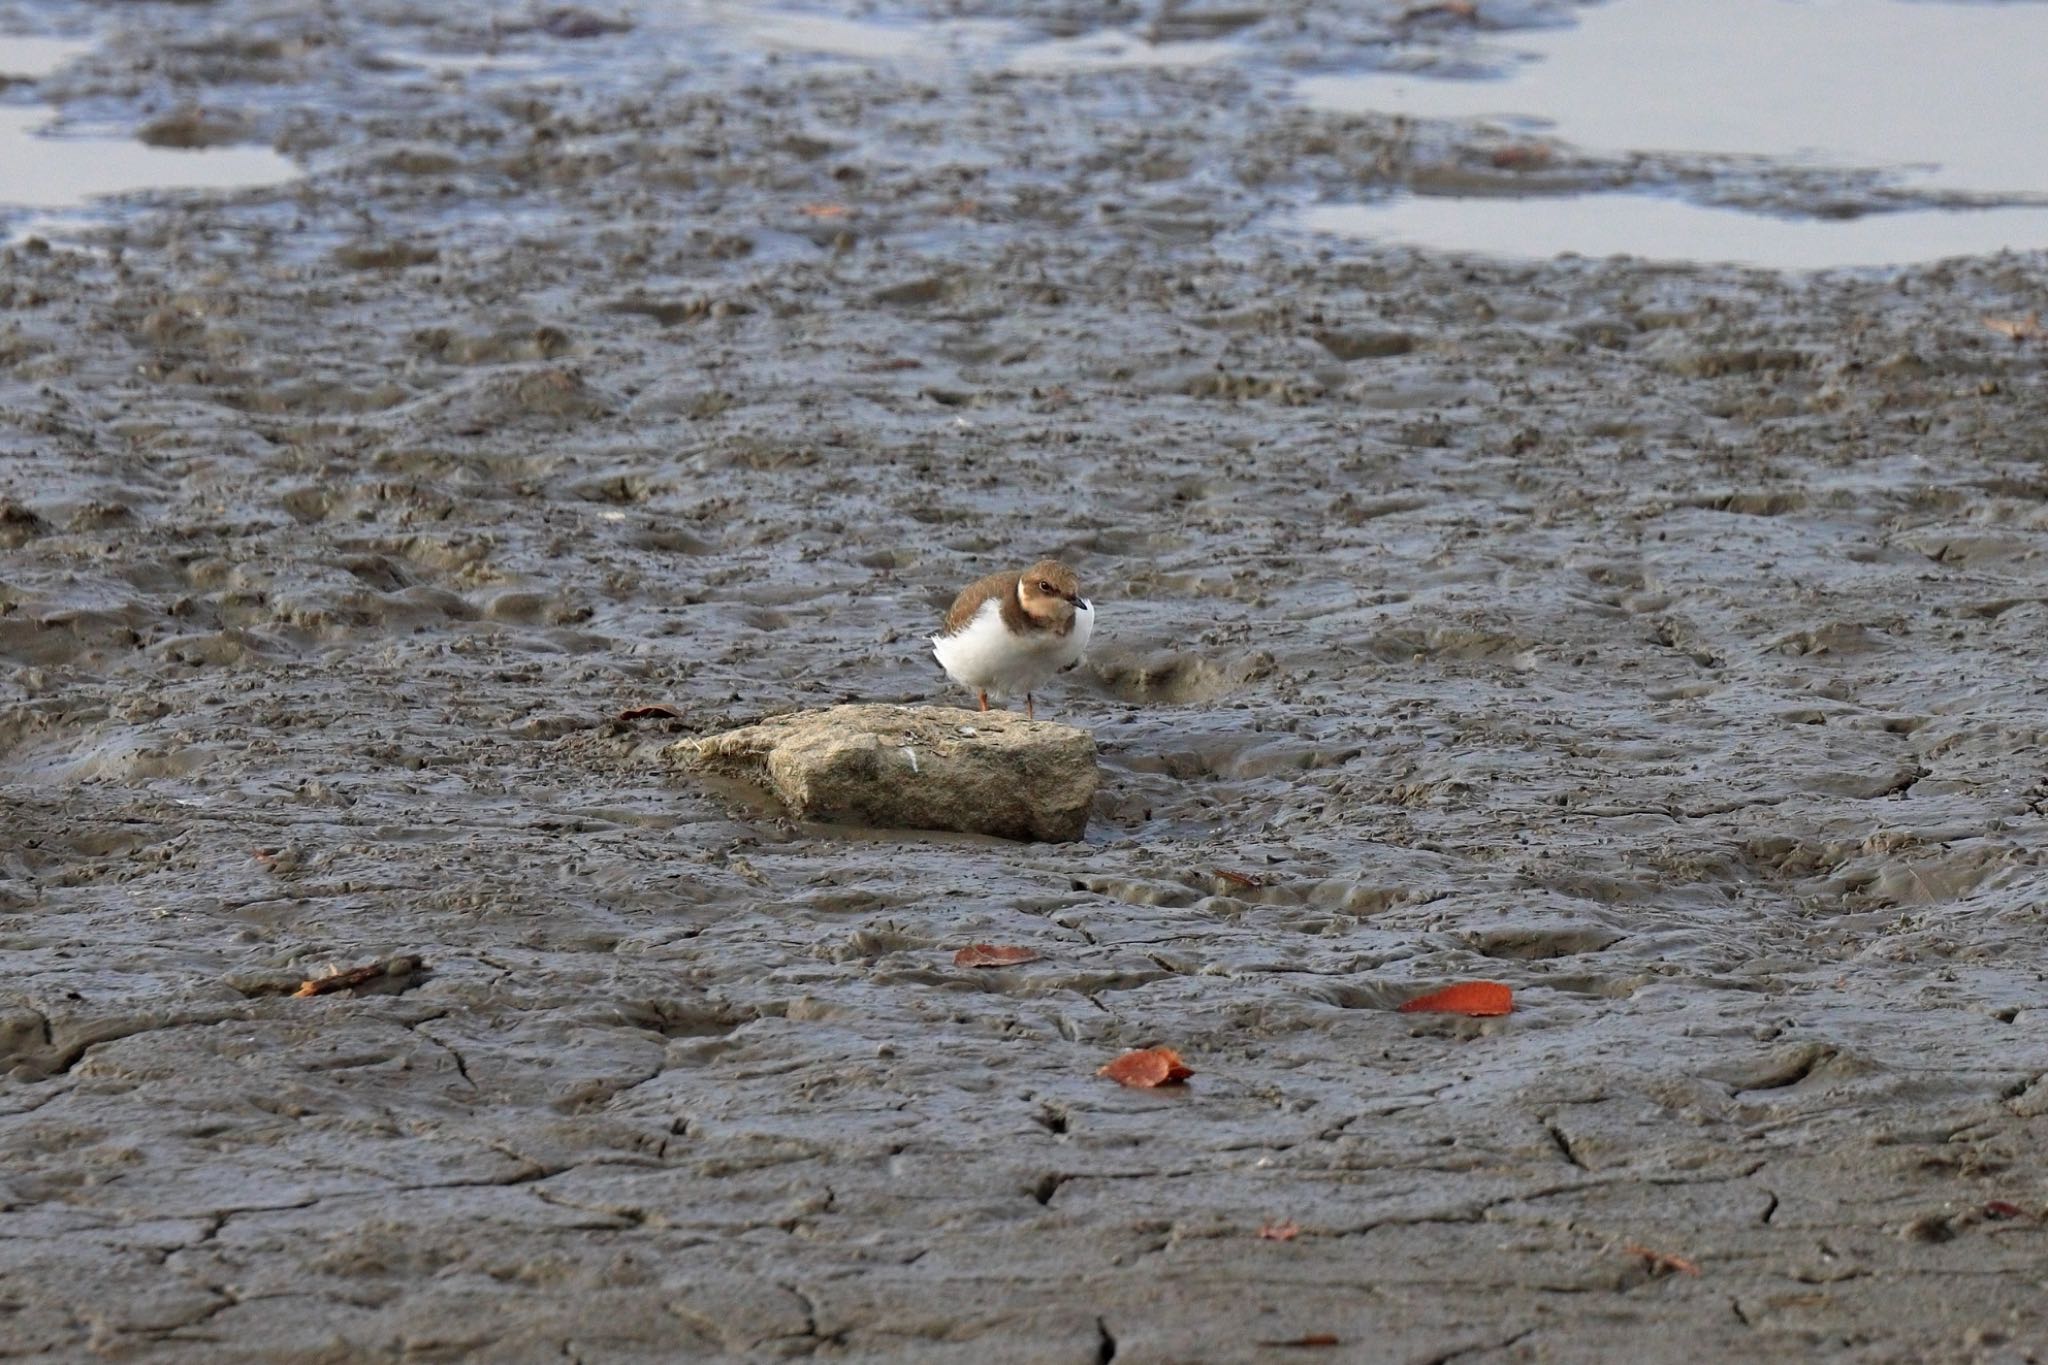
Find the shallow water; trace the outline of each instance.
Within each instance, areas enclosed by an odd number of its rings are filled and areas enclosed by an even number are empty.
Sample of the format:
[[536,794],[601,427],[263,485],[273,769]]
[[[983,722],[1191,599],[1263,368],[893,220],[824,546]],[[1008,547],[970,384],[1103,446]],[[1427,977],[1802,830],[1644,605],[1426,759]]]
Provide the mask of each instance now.
[[2041,116],[2048,55],[2048,4],[1943,3],[1933,0],[1606,0],[1576,8],[1571,25],[1484,35],[1431,52],[1437,69],[1497,73],[1451,78],[1426,69],[1306,77],[1299,96],[1316,106],[1346,112],[1371,110],[1431,118],[1492,119],[1593,149],[1771,157],[1837,166],[1887,168],[1914,186],[1981,193],[2048,195],[2048,120]]
[[[153,146],[129,137],[54,129],[60,111],[46,105],[0,105],[0,214],[10,209],[49,210],[78,209],[102,197],[152,190],[222,190],[282,184],[302,174],[299,166],[266,146],[230,146],[189,149]],[[93,50],[93,44],[82,40],[0,36],[0,74],[28,80],[46,77]],[[17,223],[15,236],[28,230]]]
[[82,207],[96,198],[152,190],[226,190],[282,184],[298,177],[302,170],[290,160],[267,147],[241,146],[183,149],[150,146],[130,138],[73,134],[54,135],[47,130],[54,111],[48,108],[0,107],[0,208],[65,209]]
[[[1901,190],[2048,198],[2048,120],[2041,117],[2048,36],[2048,6],[1883,0],[1611,0],[1574,9],[1575,21],[1554,27],[1456,36],[1413,49],[1396,45],[1379,69],[1303,77],[1296,94],[1315,108],[1485,122],[1601,154],[1703,154],[1840,170],[1875,170]],[[1466,208],[1401,197],[1384,204],[1384,212],[1326,213],[1323,222],[1380,238],[1521,257],[1568,251],[1810,267],[1893,263],[2048,243],[2038,211],[1885,214],[1860,221],[1824,220],[1802,227],[1637,196],[1610,203],[1526,198]]]
[[0,76],[16,79],[35,79],[55,71],[65,63],[90,51],[93,45],[84,40],[0,34]]
[[2048,241],[2048,207],[1965,210],[1911,209],[1872,213],[1846,220],[1777,216],[1644,193],[1502,197],[1401,195],[1373,204],[1321,205],[1285,217],[1284,223],[1302,230],[1388,244],[1534,261],[1559,256],[1636,256],[1647,260],[1717,262],[1786,270],[1880,267],[2037,248]]

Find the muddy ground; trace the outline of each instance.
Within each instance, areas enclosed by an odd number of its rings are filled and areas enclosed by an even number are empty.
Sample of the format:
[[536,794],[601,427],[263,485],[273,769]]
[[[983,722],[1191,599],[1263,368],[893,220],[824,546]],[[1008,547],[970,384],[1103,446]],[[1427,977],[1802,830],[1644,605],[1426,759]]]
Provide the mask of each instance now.
[[[137,200],[90,233],[0,254],[0,1356],[173,1361],[841,1359],[991,1361],[2038,1360],[2048,1339],[2043,972],[2048,497],[2048,352],[1980,325],[2048,303],[2043,255],[1813,278],[1623,261],[1505,265],[1291,235],[1292,208],[1386,189],[1698,181],[1700,194],[1853,200],[1868,187],[1746,167],[1499,158],[1488,133],[1316,114],[1287,102],[1287,77],[1400,27],[1393,7],[948,9],[956,37],[875,62],[776,50],[734,10],[569,15],[392,0],[328,7],[214,3],[0,7],[13,28],[70,24],[100,46],[31,92],[80,120],[277,144],[310,171],[286,189]],[[1049,551],[1080,568],[1100,609],[1095,659],[1042,704],[1099,737],[1107,779],[1086,844],[1034,845],[799,827],[673,777],[655,756],[677,737],[838,700],[957,701],[920,643],[954,586]],[[1007,71],[1003,47],[1129,26],[1239,51],[1192,69]],[[1514,986],[1517,1013],[1481,1023],[1393,1013],[1419,989],[1477,976]],[[302,976],[416,952],[432,971],[401,994],[288,998]],[[1122,1048],[1170,1043],[1198,1072],[1180,1093],[1123,1091],[1093,1073]],[[1031,946],[1044,960],[994,972],[952,966],[967,942]]]

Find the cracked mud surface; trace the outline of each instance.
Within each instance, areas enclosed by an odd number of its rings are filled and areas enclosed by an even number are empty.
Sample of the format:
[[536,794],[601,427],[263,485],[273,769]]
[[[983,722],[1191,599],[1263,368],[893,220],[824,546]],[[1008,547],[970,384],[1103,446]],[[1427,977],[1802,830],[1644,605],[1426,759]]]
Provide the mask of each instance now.
[[[1305,1336],[1368,1360],[2032,1359],[2039,1355],[2048,1056],[2041,1019],[2048,497],[2045,357],[1978,324],[2041,305],[2041,257],[1817,279],[1588,261],[1510,267],[1287,237],[1264,224],[1305,197],[1485,162],[1469,134],[1304,112],[1261,65],[1029,74],[988,59],[845,61],[750,45],[727,12],[678,8],[619,33],[515,10],[377,3],[318,13],[222,1],[78,13],[102,47],[38,89],[68,111],[139,125],[189,107],[305,160],[302,184],[219,199],[138,203],[81,247],[9,247],[0,277],[0,1356],[155,1360],[840,1358],[1075,1362],[1297,1359]],[[804,828],[671,779],[661,746],[783,709],[849,700],[956,702],[919,642],[958,583],[1050,550],[1079,566],[1101,611],[1097,654],[1046,706],[1098,735],[1107,779],[1086,844],[1030,846]],[[1230,36],[1280,66],[1393,19],[1304,3],[1177,17],[1162,37]],[[286,999],[281,984],[408,951],[432,974],[402,994]],[[1394,1014],[1417,990],[1469,976],[1510,982],[1519,1011],[1484,1023]],[[1198,1072],[1180,1093],[1120,1091],[1093,1073],[1120,1049],[1171,1044]],[[1036,21],[1035,42],[1139,23],[1136,11],[1080,2]],[[951,965],[967,942],[1027,945],[1043,960],[994,972]],[[504,64],[444,72],[418,54],[496,52]],[[992,5],[955,23],[1028,23]],[[1666,1274],[1633,1246],[1697,1263]]]

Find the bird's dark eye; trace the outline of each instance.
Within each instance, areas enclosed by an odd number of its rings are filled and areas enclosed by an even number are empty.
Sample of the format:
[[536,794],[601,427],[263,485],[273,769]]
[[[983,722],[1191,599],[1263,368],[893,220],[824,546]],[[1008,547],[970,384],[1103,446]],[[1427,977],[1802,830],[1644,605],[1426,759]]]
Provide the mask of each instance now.
[[1051,596],[1054,592],[1053,587],[1049,581],[1042,581],[1037,585],[1040,592]]

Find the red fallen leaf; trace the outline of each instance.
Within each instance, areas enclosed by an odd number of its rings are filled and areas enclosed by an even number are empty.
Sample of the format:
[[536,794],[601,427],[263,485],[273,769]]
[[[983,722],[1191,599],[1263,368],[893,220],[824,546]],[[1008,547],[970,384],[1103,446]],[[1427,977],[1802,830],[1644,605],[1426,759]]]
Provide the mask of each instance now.
[[1284,1242],[1295,1240],[1301,1231],[1299,1224],[1291,1219],[1262,1225],[1257,1234],[1259,1239]]
[[835,203],[813,203],[800,206],[798,212],[805,216],[817,219],[835,219],[847,216],[849,210],[846,205]]
[[624,709],[615,718],[620,721],[628,721],[651,718],[680,718],[681,713],[673,707],[663,704],[652,704]]
[[1180,1083],[1194,1074],[1174,1049],[1162,1047],[1129,1051],[1098,1070],[1097,1074],[1134,1088],[1152,1088]]
[[1253,875],[1219,867],[1214,870],[1214,875],[1220,879],[1242,887],[1256,889],[1266,885],[1263,880]]
[[1335,1334],[1325,1333],[1311,1333],[1296,1338],[1283,1340],[1265,1340],[1255,1343],[1261,1347],[1285,1349],[1310,1349],[1335,1347],[1341,1344],[1339,1339]]
[[2007,1200],[1989,1200],[1983,1206],[1983,1214],[1989,1219],[2009,1219],[2027,1217],[2027,1212],[2020,1206]]
[[1028,948],[982,944],[974,944],[957,951],[953,960],[956,967],[973,968],[999,967],[1022,964],[1038,960],[1040,955]]
[[1479,981],[1458,984],[1408,1001],[1399,1006],[1399,1012],[1451,1013],[1479,1017],[1507,1015],[1513,1008],[1511,988],[1499,983]]
[[1679,1273],[1696,1276],[1701,1273],[1698,1264],[1685,1258],[1661,1252],[1630,1242],[1623,1247],[1624,1253],[1643,1259],[1653,1273]]

